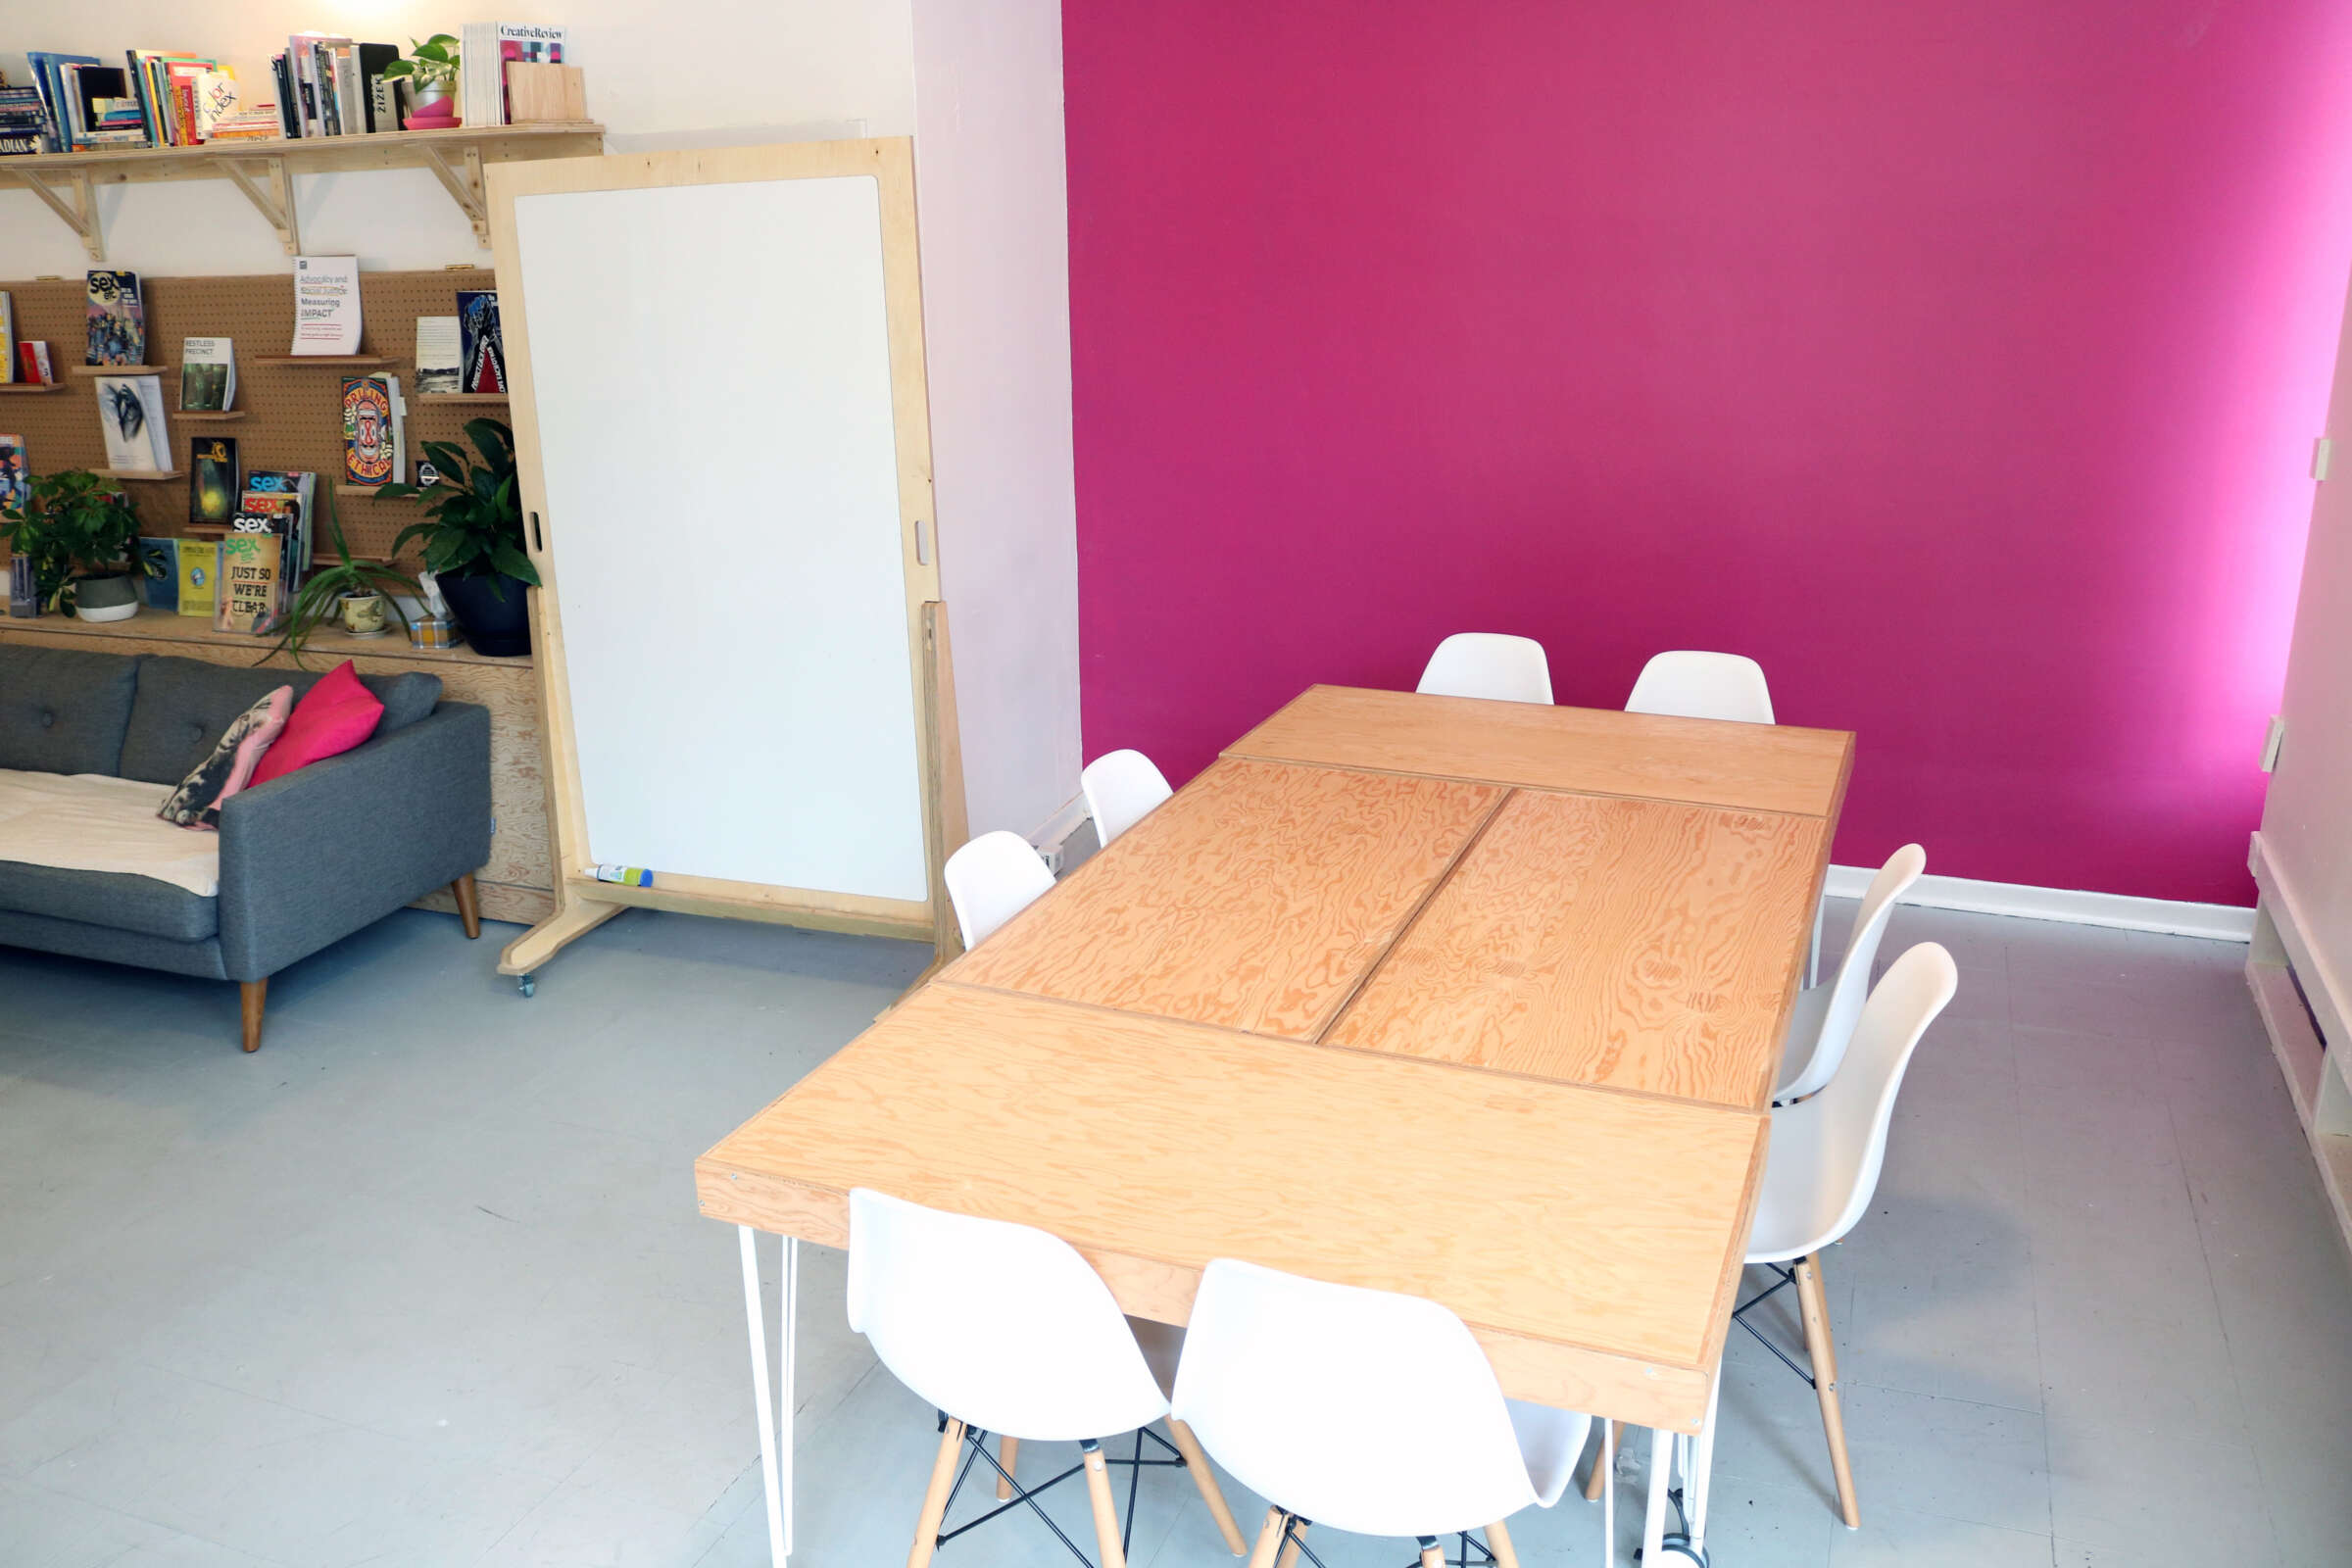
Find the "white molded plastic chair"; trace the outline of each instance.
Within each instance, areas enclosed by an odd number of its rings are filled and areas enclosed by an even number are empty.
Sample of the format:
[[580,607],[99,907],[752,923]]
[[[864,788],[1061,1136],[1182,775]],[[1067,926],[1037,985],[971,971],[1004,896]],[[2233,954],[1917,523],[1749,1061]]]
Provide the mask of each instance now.
[[1208,1263],[1195,1299],[1174,1395],[1174,1410],[1225,1469],[1272,1503],[1252,1563],[1272,1563],[1276,1549],[1312,1522],[1360,1535],[1419,1538],[1425,1562],[1445,1560],[1434,1538],[1483,1528],[1503,1561],[1512,1561],[1503,1519],[1530,1504],[1549,1507],[1565,1489],[1589,1430],[1589,1416],[1507,1399],[1472,1333],[1451,1310],[1423,1298],[1309,1280],[1250,1263],[1222,1258]]
[[1554,702],[1544,650],[1534,640],[1514,635],[1471,632],[1445,637],[1430,659],[1415,690],[1424,694],[1479,698],[1549,705]]
[[1625,705],[1626,711],[1773,724],[1776,720],[1763,669],[1755,661],[1739,655],[1693,651],[1670,651],[1653,656],[1643,667]]
[[1082,770],[1081,782],[1089,812],[1095,823],[1099,846],[1106,846],[1174,793],[1162,773],[1143,753],[1129,749],[1114,751],[1097,759]]
[[[908,1568],[921,1568],[936,1547],[961,1447],[994,1432],[1004,1445],[1002,1495],[1010,1495],[1014,1444],[1078,1441],[1104,1568],[1123,1563],[1123,1546],[1099,1441],[1169,1417],[1168,1399],[1108,1288],[1073,1248],[1054,1236],[1026,1226],[937,1210],[862,1188],[850,1194],[848,1319],[895,1375],[947,1418]],[[1242,1550],[1241,1535],[1190,1432],[1172,1422],[1176,1445],[1235,1555]]]
[[1926,857],[1919,844],[1899,848],[1875,875],[1862,900],[1838,971],[1831,985],[1808,987],[1797,997],[1786,1042],[1782,1077],[1775,1099],[1785,1103],[1819,1093],[1838,1069],[1869,993],[1871,972],[1881,941],[1897,901],[1923,875]]
[[1893,1106],[1905,1071],[1923,1033],[1956,994],[1957,970],[1947,951],[1936,943],[1915,945],[1895,960],[1867,999],[1841,1067],[1813,1098],[1773,1109],[1768,1157],[1745,1262],[1771,1266],[1779,1281],[1738,1308],[1734,1317],[1794,1368],[1796,1364],[1745,1320],[1745,1313],[1786,1285],[1794,1283],[1842,1516],[1848,1528],[1859,1528],[1858,1502],[1842,1427],[1833,1332],[1820,1274],[1820,1251],[1848,1234],[1869,1207],[1881,1173]]
[[1007,830],[995,830],[968,841],[950,857],[944,868],[944,879],[956,915],[963,946],[969,951],[1054,885],[1052,873],[1026,838]]

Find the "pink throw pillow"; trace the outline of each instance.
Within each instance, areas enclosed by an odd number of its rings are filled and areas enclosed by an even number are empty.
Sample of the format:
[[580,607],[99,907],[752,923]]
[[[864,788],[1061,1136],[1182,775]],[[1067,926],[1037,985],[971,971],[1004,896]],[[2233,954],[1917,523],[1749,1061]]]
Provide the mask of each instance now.
[[230,723],[211,754],[181,781],[158,813],[166,819],[192,830],[213,831],[219,828],[220,803],[249,786],[257,765],[287,725],[292,702],[291,686],[279,686],[261,699]]
[[312,686],[296,706],[284,729],[256,769],[250,782],[255,787],[314,762],[355,749],[372,735],[383,711],[383,704],[359,681],[352,662],[347,660]]

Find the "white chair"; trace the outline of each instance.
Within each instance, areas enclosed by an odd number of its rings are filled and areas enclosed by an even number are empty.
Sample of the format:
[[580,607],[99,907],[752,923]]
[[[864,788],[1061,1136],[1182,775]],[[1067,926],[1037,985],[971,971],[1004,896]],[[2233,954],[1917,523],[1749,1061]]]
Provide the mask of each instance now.
[[[1517,1568],[1505,1517],[1529,1505],[1550,1506],[1562,1495],[1590,1426],[1587,1415],[1508,1400],[1471,1332],[1451,1310],[1423,1298],[1309,1280],[1250,1263],[1218,1258],[1204,1269],[1187,1330],[1172,1406],[1226,1470],[1271,1502],[1250,1568],[1269,1568],[1279,1551],[1319,1562],[1303,1540],[1310,1522],[1361,1535],[1417,1538],[1424,1566],[1445,1564],[1437,1537],[1460,1534],[1467,1560],[1472,1530],[1481,1529],[1501,1568]],[[1613,1491],[1605,1524],[1613,1530]]]
[[1419,693],[1551,705],[1553,699],[1546,658],[1542,645],[1529,638],[1497,633],[1456,633],[1444,639],[1430,658],[1416,689]]
[[[1767,1163],[1745,1262],[1770,1268],[1778,1282],[1737,1308],[1734,1317],[1816,1389],[1844,1524],[1859,1528],[1858,1502],[1842,1426],[1833,1332],[1820,1274],[1820,1252],[1848,1234],[1869,1207],[1881,1173],[1892,1110],[1904,1073],[1923,1033],[1956,994],[1957,971],[1949,953],[1936,943],[1915,945],[1892,963],[1863,1006],[1842,1065],[1812,1098],[1773,1109]],[[1790,1283],[1796,1286],[1810,1373],[1745,1318],[1755,1306]]]
[[1798,994],[1786,1041],[1781,1081],[1774,1098],[1785,1104],[1818,1093],[1831,1079],[1842,1061],[1869,992],[1872,966],[1894,906],[1924,873],[1925,853],[1913,843],[1896,851],[1877,873],[1865,893],[1837,974],[1832,984],[1811,986]]
[[1082,770],[1081,782],[1089,812],[1095,823],[1099,845],[1105,847],[1174,793],[1162,773],[1146,756],[1135,750],[1117,750],[1099,758]]
[[944,868],[944,877],[965,949],[973,948],[1054,886],[1054,877],[1033,847],[1019,833],[998,829],[973,838],[951,855]]
[[1773,724],[1776,720],[1765,676],[1758,662],[1742,656],[1697,651],[1670,651],[1653,656],[1643,667],[1625,705],[1626,711]]
[[[936,1210],[862,1188],[851,1191],[847,1315],[852,1330],[865,1335],[883,1365],[941,1413],[943,1433],[907,1566],[923,1568],[944,1537],[940,1530],[957,1485],[956,1460],[967,1443],[974,1451],[963,1470],[985,1457],[1001,1478],[1000,1496],[1015,1496],[1047,1519],[1036,1495],[1081,1470],[1089,1494],[1102,1568],[1124,1568],[1125,1543],[1109,1487],[1108,1463],[1142,1464],[1140,1436],[1134,1460],[1106,1460],[1100,1440],[1170,1417],[1168,1398],[1107,1287],[1069,1244],[1031,1227]],[[1192,1476],[1234,1555],[1242,1554],[1243,1540],[1197,1442],[1183,1424],[1171,1420],[1172,1448]],[[1074,1442],[1082,1448],[1081,1464],[1035,1488],[1019,1488],[1012,1475],[1016,1442]],[[983,1439],[992,1432],[1001,1439],[1003,1458],[989,1455]]]

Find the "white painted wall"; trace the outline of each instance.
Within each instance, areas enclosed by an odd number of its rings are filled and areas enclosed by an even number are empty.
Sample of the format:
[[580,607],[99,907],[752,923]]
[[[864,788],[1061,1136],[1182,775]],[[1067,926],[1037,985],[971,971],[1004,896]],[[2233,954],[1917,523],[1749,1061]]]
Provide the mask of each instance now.
[[1077,792],[1080,761],[1077,600],[1060,24],[1058,0],[913,0],[918,204],[943,595],[950,608],[971,831],[1036,832]]
[[[274,97],[268,61],[291,32],[307,28],[400,44],[470,18],[565,24],[587,79],[590,114],[608,125],[612,150],[912,133],[915,124],[911,21],[907,0],[763,0],[756,5],[695,0],[509,0],[488,11],[454,11],[431,0],[223,0],[194,8],[168,0],[119,0],[103,8],[40,0],[0,0],[0,67],[13,84],[29,81],[22,51],[40,48],[116,59],[128,47],[200,47],[231,64],[246,91]],[[320,254],[358,254],[368,270],[490,263],[467,224],[428,172],[401,172],[306,176],[297,182],[305,248]],[[192,181],[111,187],[102,193],[110,265],[164,275],[231,274],[277,270],[286,264],[272,232],[226,182]],[[0,189],[0,278],[74,273],[90,265],[75,238],[27,192]]]
[[[914,134],[943,589],[951,608],[971,828],[1035,831],[1076,793],[1079,762],[1077,612],[1059,9],[1054,0],[514,0],[500,4],[500,20],[567,23],[590,101],[613,150]],[[269,83],[268,58],[299,27],[399,43],[490,12],[455,12],[423,0],[221,0],[195,9],[164,0],[123,0],[100,9],[46,0],[0,0],[0,70],[24,82],[24,48],[115,56],[127,47],[200,47],[223,56],[249,88]],[[303,177],[298,193],[306,250],[358,256],[369,270],[490,262],[430,174],[405,171]],[[271,231],[224,181],[115,186],[101,192],[111,265],[159,275],[267,273],[287,265]],[[0,278],[77,273],[88,266],[77,240],[26,191],[0,189]]]

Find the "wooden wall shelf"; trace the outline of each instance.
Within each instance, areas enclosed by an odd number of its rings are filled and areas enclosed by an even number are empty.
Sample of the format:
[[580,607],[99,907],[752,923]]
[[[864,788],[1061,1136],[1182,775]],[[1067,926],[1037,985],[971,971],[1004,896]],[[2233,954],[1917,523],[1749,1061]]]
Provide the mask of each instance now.
[[411,401],[429,404],[464,405],[506,405],[511,401],[507,393],[487,394],[468,393],[451,394],[444,393],[428,394],[412,394]]
[[76,366],[68,368],[69,375],[75,378],[89,379],[104,376],[130,376],[168,373],[169,367],[143,365],[127,365]]
[[242,410],[222,411],[198,411],[172,410],[170,417],[192,422],[224,422],[246,419],[249,411]]
[[52,393],[63,390],[65,384],[61,382],[37,383],[11,382],[0,384],[0,394],[35,394]]
[[94,192],[98,185],[187,179],[228,179],[272,227],[288,256],[301,251],[294,174],[420,168],[430,171],[468,220],[484,249],[489,243],[483,164],[600,155],[604,149],[604,126],[589,121],[541,123],[159,148],[126,148],[0,158],[0,181],[12,180],[30,190],[81,239],[92,263],[105,262],[105,239]]
[[146,482],[158,482],[174,480],[186,477],[186,470],[175,469],[162,470],[122,470],[111,469],[101,470],[109,477],[119,480]]

